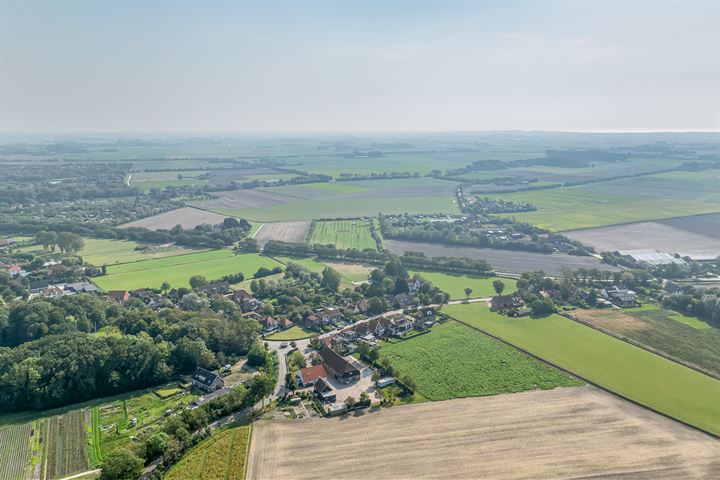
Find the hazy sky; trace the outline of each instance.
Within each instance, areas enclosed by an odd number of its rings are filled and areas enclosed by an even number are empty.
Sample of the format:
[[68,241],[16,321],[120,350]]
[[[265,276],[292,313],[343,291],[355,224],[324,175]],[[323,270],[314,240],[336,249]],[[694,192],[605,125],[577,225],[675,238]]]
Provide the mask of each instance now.
[[0,132],[19,132],[404,131],[441,130],[720,130],[720,2],[547,2],[260,2],[12,2],[0,0]]

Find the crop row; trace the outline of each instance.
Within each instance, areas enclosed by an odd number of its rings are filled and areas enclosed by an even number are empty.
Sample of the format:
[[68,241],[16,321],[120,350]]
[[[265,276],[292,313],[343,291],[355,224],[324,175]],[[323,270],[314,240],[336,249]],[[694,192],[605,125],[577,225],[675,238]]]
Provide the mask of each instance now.
[[29,463],[30,448],[29,447],[29,440],[31,433],[31,423],[26,423],[9,426],[0,430],[0,479],[9,480],[23,479],[25,470]]

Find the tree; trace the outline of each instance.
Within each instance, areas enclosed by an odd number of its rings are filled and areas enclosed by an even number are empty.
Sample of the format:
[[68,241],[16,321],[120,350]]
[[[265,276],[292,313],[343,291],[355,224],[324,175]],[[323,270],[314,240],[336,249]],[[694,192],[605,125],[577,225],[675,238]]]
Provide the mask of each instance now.
[[192,289],[197,289],[201,287],[206,286],[208,283],[207,279],[203,276],[201,275],[194,275],[189,278],[189,283]]
[[145,456],[147,460],[153,460],[163,455],[167,447],[168,439],[169,438],[167,434],[163,432],[159,432],[152,435],[148,438],[145,444]]
[[591,289],[588,293],[587,299],[587,303],[592,306],[595,306],[597,302],[597,294],[595,290],[596,289]]
[[366,393],[368,392],[363,391],[360,395],[360,403],[361,405],[366,407],[370,405],[371,401],[370,396]]
[[170,284],[166,281],[164,281],[161,286],[160,288],[161,292],[165,293],[166,292],[170,290],[171,288]]
[[540,300],[538,299],[531,303],[531,308],[533,315],[544,315],[549,314],[554,312],[554,305],[551,299]]
[[316,350],[320,350],[323,346],[322,342],[319,337],[315,336],[310,339],[309,345],[312,349]]
[[285,387],[293,392],[297,389],[297,385],[295,377],[293,376],[291,372],[287,372],[285,376]]
[[357,402],[355,398],[351,396],[348,396],[345,401],[346,407],[347,405],[348,410],[352,410],[354,406],[355,406]]
[[369,350],[367,357],[373,363],[377,361],[379,357],[379,352],[377,348],[373,348]]
[[408,375],[404,375],[400,380],[413,394],[417,387],[415,382],[413,378]]
[[104,461],[101,465],[102,472],[100,478],[102,480],[135,480],[142,472],[144,463],[143,459],[139,457],[130,451],[124,448],[119,448],[110,452]]
[[501,295],[501,294],[505,287],[505,283],[500,280],[494,280],[493,282],[493,286],[497,294],[497,295]]
[[465,287],[464,290],[464,292],[466,296],[466,300],[469,300],[469,296],[472,294],[473,290],[471,287]]
[[341,275],[337,271],[330,267],[326,266],[322,273],[321,286],[333,292],[337,292],[341,283]]
[[267,353],[263,346],[260,342],[256,342],[252,347],[248,353],[247,357],[247,361],[248,365],[255,367],[264,366],[267,362]]

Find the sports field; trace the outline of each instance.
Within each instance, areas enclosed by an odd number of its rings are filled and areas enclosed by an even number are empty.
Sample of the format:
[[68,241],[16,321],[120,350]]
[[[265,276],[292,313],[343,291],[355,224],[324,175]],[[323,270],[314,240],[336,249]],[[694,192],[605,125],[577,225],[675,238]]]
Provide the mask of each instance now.
[[[198,250],[171,245],[165,246],[154,244],[143,244],[140,250],[136,249],[142,244],[128,240],[114,240],[90,238],[84,237],[84,248],[78,252],[85,262],[98,266],[129,262],[166,257],[197,252]],[[42,246],[21,247],[21,251],[33,253],[42,253]]]
[[569,187],[494,195],[493,197],[520,202],[530,202],[538,207],[537,211],[511,214],[518,220],[528,222],[555,231],[564,231],[643,221],[664,219],[681,216],[720,212],[720,192],[717,187],[720,180],[720,169],[700,172],[672,172]]
[[449,305],[443,309],[446,313],[468,324],[498,337],[569,371],[617,393],[672,417],[716,434],[720,434],[720,381],[566,318],[556,315],[540,318],[511,318],[490,312],[486,305],[479,303],[460,305]]
[[451,300],[465,299],[466,295],[464,289],[467,287],[473,288],[469,298],[484,298],[496,295],[496,292],[493,286],[493,281],[500,280],[505,285],[502,294],[508,294],[516,291],[516,280],[510,278],[500,277],[490,277],[484,278],[465,275],[459,275],[435,272],[430,272],[418,271],[409,273],[412,275],[416,274],[429,281],[435,286],[450,294]]
[[335,245],[338,249],[356,249],[360,250],[371,249],[376,249],[377,245],[371,233],[370,220],[364,219],[347,219],[349,220],[326,221],[319,221],[315,222],[311,237],[308,242],[310,245],[319,244],[324,245],[331,244]]
[[490,337],[455,321],[450,321],[433,327],[429,333],[395,343],[382,343],[379,356],[388,358],[401,375],[410,375],[416,382],[418,392],[430,400],[443,400],[463,397],[492,395],[538,389],[550,389],[561,386],[576,386],[581,384],[570,376]]
[[107,275],[93,278],[93,282],[104,290],[130,290],[140,288],[159,288],[165,280],[174,288],[189,287],[188,279],[194,275],[203,275],[209,280],[215,280],[229,274],[243,272],[246,278],[251,277],[261,266],[271,269],[279,264],[270,258],[257,254],[245,254],[235,255],[230,249],[221,249],[172,257],[129,263],[108,267]]
[[254,425],[248,463],[248,480],[286,479],[300,480],[333,478],[337,480],[386,479],[524,479],[638,479],[649,480],[714,479],[720,474],[720,445],[717,440],[589,386],[425,403],[368,411],[331,419],[260,420]]

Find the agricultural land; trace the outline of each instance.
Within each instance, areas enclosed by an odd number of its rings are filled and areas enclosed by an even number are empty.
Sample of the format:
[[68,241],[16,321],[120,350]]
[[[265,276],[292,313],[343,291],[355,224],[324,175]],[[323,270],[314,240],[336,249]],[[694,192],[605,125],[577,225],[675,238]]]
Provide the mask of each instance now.
[[444,311],[460,321],[499,338],[566,370],[645,406],[714,434],[720,434],[720,381],[623,341],[555,314],[540,318],[527,317],[511,318],[490,312],[487,306],[476,303],[464,305],[449,305]]
[[455,274],[449,274],[437,272],[409,272],[412,274],[416,274],[429,281],[434,285],[444,291],[450,294],[450,300],[466,299],[465,288],[470,287],[472,291],[469,298],[485,298],[497,295],[492,282],[499,280],[504,284],[503,294],[507,294],[515,292],[517,283],[515,279],[503,277],[488,277],[484,278]]
[[360,250],[371,249],[376,249],[377,245],[371,233],[371,220],[365,219],[350,219],[348,220],[326,221],[319,221],[315,222],[311,236],[308,241],[309,244],[319,244],[323,245],[332,244],[341,249],[356,249]]
[[417,384],[417,391],[429,400],[444,400],[454,398],[491,395],[537,389],[550,389],[562,386],[571,386],[581,384],[566,374],[492,338],[455,321],[449,321],[435,327],[428,333],[394,343],[385,342],[380,349],[380,355],[389,358],[400,375],[410,375]]
[[260,246],[264,246],[268,241],[272,240],[288,242],[303,243],[306,239],[310,228],[311,222],[307,221],[300,221],[296,222],[274,222],[262,224],[252,236],[257,241]]
[[[430,479],[504,478],[510,479],[577,477],[583,478],[624,477],[652,480],[701,479],[716,477],[720,472],[718,461],[720,446],[715,439],[591,387],[586,386],[485,397],[422,403],[332,419],[306,419],[294,421],[258,421],[254,427],[247,474],[248,480],[262,480],[272,478],[325,479],[328,472],[341,472],[345,479],[379,478]],[[338,454],[338,445],[351,454]],[[322,464],[322,468],[307,467]]]
[[217,224],[222,222],[227,216],[195,208],[187,207],[181,208],[120,225],[121,228],[140,227],[152,230],[157,230],[162,229],[169,230],[179,224],[185,229],[190,229],[201,224]]
[[244,480],[246,471],[246,465],[251,433],[251,426],[242,426],[228,429],[215,434],[194,448],[163,477],[167,480]]

